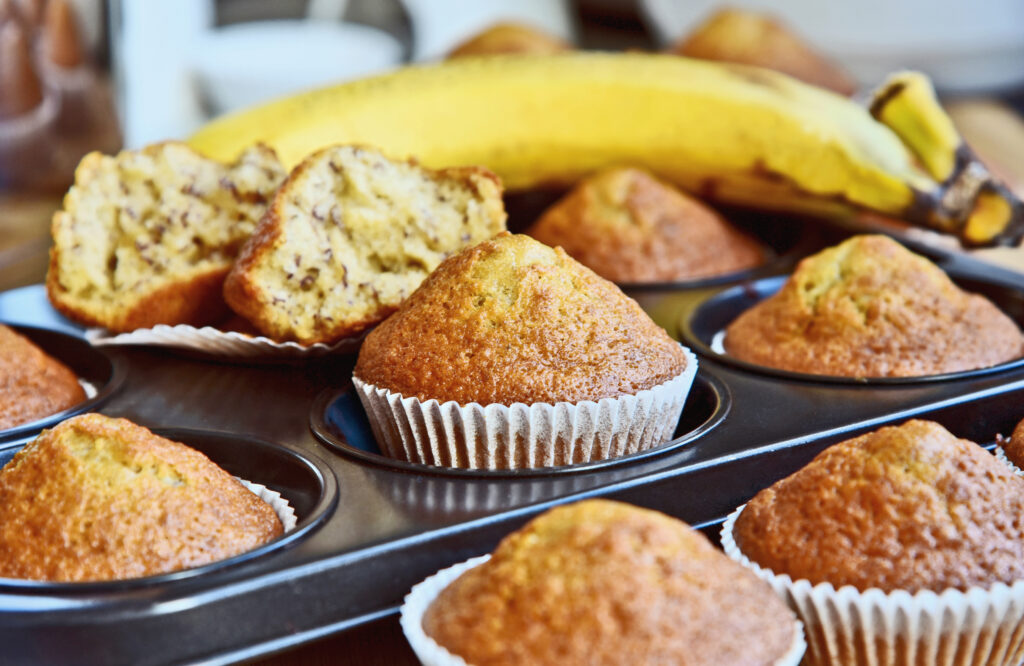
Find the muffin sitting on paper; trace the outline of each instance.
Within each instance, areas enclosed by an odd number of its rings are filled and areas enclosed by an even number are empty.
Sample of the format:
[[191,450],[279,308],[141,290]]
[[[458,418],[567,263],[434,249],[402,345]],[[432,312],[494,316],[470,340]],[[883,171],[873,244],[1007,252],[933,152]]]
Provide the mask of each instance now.
[[660,445],[672,436],[697,368],[696,358],[676,342],[617,287],[568,257],[560,248],[553,249],[525,236],[504,233],[447,259],[395,313],[366,337],[353,378],[382,449],[393,457],[426,464],[475,468],[515,468],[565,465],[615,457]]

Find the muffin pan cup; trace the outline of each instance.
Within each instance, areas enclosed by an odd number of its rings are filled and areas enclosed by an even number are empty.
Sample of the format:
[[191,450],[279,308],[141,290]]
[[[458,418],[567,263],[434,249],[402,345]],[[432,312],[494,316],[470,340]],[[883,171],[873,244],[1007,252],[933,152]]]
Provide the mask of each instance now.
[[86,393],[85,400],[69,408],[33,421],[0,430],[0,444],[20,440],[38,433],[44,429],[77,414],[95,410],[103,406],[120,387],[124,380],[126,371],[122,364],[78,337],[70,334],[36,327],[13,324],[7,324],[14,330],[28,339],[45,352],[68,366],[78,377]]
[[507,405],[429,401],[403,396],[353,377],[357,393],[365,408],[376,439],[387,455],[414,463],[457,468],[509,469],[554,467],[613,459],[656,447],[670,440],[699,367],[696,357],[685,346],[686,368],[678,376],[637,394],[591,401]]
[[[201,573],[131,585],[0,586],[0,634],[5,662],[38,663],[91,661],[113,664],[246,661],[395,614],[410,588],[440,569],[490,551],[503,537],[551,506],[590,497],[608,497],[669,513],[717,538],[722,519],[763,488],[800,468],[827,446],[877,428],[915,418],[935,419],[958,437],[993,443],[997,434],[1008,435],[1024,414],[1024,367],[1008,367],[959,378],[895,384],[837,383],[750,371],[698,350],[700,368],[675,436],[685,444],[616,464],[595,463],[566,471],[487,471],[429,472],[413,464],[386,464],[367,451],[342,453],[308,428],[320,396],[343,390],[351,378],[354,357],[330,356],[290,366],[222,364],[153,348],[117,346],[103,350],[126,369],[124,385],[99,410],[150,426],[197,428],[236,441],[273,442],[316,463],[332,500],[286,493],[299,514],[301,531],[308,507],[323,507],[317,527],[271,552]],[[709,288],[636,295],[655,320],[675,335],[680,320],[715,292]],[[250,449],[239,445],[230,473],[279,489],[303,487],[281,462],[265,459],[258,444]],[[56,320],[41,287],[0,294],[0,317],[51,327]],[[1024,285],[1002,280],[985,285],[1018,323],[1024,322]],[[970,279],[985,284],[984,275],[968,273]],[[26,306],[35,294],[35,310]]]
[[[426,634],[421,623],[428,608],[443,590],[465,572],[489,560],[490,555],[483,555],[452,566],[442,570],[415,585],[405,598],[400,610],[400,625],[405,636],[420,662],[425,666],[467,666],[467,662],[461,657],[450,652]],[[795,666],[800,663],[806,649],[803,629],[798,621],[794,625],[794,638],[789,650],[782,658],[774,662],[773,666]],[[624,661],[628,661],[630,655],[622,655]]]
[[902,590],[887,592],[877,588],[861,591],[849,585],[836,588],[828,583],[813,584],[805,579],[798,579],[763,568],[744,555],[733,538],[733,528],[743,506],[729,515],[722,528],[721,541],[726,554],[766,581],[803,621],[809,649],[804,663],[810,666],[851,666],[868,663],[880,666],[898,666],[906,664],[933,664],[937,666],[963,666],[982,663],[994,666],[1014,666],[1024,660],[1024,580],[1009,584],[997,583],[989,588],[973,587],[966,590],[948,589],[938,593],[928,590],[913,593]]

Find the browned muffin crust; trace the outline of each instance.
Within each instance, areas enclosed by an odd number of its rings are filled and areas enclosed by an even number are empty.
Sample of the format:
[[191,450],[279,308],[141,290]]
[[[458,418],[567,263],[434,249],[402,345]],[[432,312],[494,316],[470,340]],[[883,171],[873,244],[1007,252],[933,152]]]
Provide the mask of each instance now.
[[49,356],[29,340],[8,327],[0,324],[0,430],[9,428],[48,416],[69,408],[85,400],[86,395],[74,372],[59,361]]
[[1010,438],[1001,440],[1000,444],[1008,460],[1019,468],[1024,469],[1024,419],[1015,426],[1015,428]]
[[671,48],[669,52],[688,57],[763,67],[784,73],[810,84],[830,89],[840,95],[849,96],[856,92],[857,82],[839,66],[825,57],[787,27],[769,15],[747,10],[726,8],[717,12]]
[[158,436],[127,420],[89,414],[70,419],[43,433],[21,451],[0,473],[0,577],[66,582],[123,579],[152,575],[211,563],[252,549],[282,534],[282,524],[271,507],[196,450]]
[[512,22],[499,22],[471,37],[454,48],[448,55],[448,59],[469,56],[508,54],[553,54],[571,50],[572,46],[564,40],[532,27]]
[[568,254],[606,279],[621,283],[652,283],[709,277],[752,268],[763,263],[766,254],[759,243],[733,227],[714,211],[644,171],[632,168],[612,168],[581,181],[572,191],[546,211],[526,233],[549,246],[561,246]]
[[1014,322],[984,297],[963,292],[935,265],[883,235],[857,236],[801,261],[794,273],[778,293],[747,310],[728,326],[724,343],[727,353],[751,363],[797,372],[850,377],[914,377],[984,368],[1020,357],[1024,351],[1024,337]]
[[1024,482],[975,443],[957,438],[935,422],[912,420],[898,427],[887,427],[829,447],[800,471],[760,492],[744,509],[735,524],[734,535],[739,548],[749,559],[779,574],[816,583],[853,586],[861,590],[876,587],[885,591],[962,589],[1024,580]]
[[423,628],[438,643],[475,666],[518,664],[554,665],[587,664],[772,664],[788,651],[794,638],[795,618],[768,585],[717,551],[706,538],[680,521],[660,513],[606,500],[591,500],[551,510],[503,540],[489,561],[467,572],[442,591],[424,615]]
[[504,233],[446,259],[392,316],[368,335],[360,351],[354,374],[362,380],[407,397],[487,404],[576,402],[633,394],[670,380],[685,370],[686,358],[682,348],[616,287],[568,257],[561,249],[552,249],[528,237]]

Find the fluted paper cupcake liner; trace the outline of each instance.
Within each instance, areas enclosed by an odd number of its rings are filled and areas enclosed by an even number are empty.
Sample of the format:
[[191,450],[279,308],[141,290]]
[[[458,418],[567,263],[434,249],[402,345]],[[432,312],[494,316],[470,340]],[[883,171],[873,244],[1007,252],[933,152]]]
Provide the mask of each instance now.
[[1007,458],[1005,452],[1002,447],[997,445],[994,451],[995,457],[1001,462],[1006,465],[1018,476],[1024,476],[1024,470],[1023,470]]
[[359,335],[343,339],[333,344],[317,343],[305,346],[295,342],[277,342],[263,336],[255,336],[233,331],[223,331],[210,326],[198,328],[190,325],[160,325],[115,335],[101,328],[89,328],[85,334],[86,339],[95,346],[112,345],[138,345],[172,347],[224,358],[269,359],[309,358],[333,354],[353,353],[358,350],[365,335]]
[[427,465],[478,469],[538,468],[583,463],[623,456],[657,446],[671,439],[697,370],[697,358],[685,347],[687,364],[683,373],[664,383],[633,395],[574,403],[515,403],[510,405],[425,401],[395,393],[353,377],[353,382],[370,421],[376,440],[385,454],[394,458]]
[[1008,584],[998,583],[989,588],[973,587],[965,591],[948,589],[938,593],[928,590],[913,593],[901,590],[886,592],[877,588],[860,591],[849,585],[837,589],[829,583],[812,584],[806,579],[793,580],[790,576],[776,573],[753,562],[740,551],[733,536],[734,523],[742,510],[742,506],[728,517],[722,529],[722,545],[727,555],[749,568],[770,584],[798,615],[804,624],[808,647],[805,665],[842,666],[846,664],[948,666],[970,665],[1013,666],[1024,660],[1024,580]]
[[[446,587],[465,572],[489,560],[490,555],[483,555],[441,570],[413,587],[405,599],[400,611],[400,623],[407,640],[423,666],[469,666],[463,658],[453,654],[428,636],[422,626],[423,617],[429,607],[441,592]],[[796,666],[805,652],[806,644],[799,623],[795,623],[795,630],[793,643],[785,655],[775,662],[774,666]],[[623,655],[623,663],[629,663],[629,655]]]
[[263,485],[235,477],[244,486],[269,505],[275,512],[282,524],[284,533],[286,534],[294,529],[297,523],[297,518],[294,509],[286,499],[279,493]]

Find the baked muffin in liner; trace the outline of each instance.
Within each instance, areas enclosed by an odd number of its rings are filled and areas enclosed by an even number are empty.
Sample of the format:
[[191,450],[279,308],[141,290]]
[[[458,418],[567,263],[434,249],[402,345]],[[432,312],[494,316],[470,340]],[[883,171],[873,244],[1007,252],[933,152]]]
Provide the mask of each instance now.
[[263,485],[235,477],[239,482],[271,507],[281,522],[284,535],[295,529],[298,521],[294,509],[286,499],[278,492]]
[[1004,464],[1010,467],[1016,475],[1024,477],[1024,471],[1008,458],[1002,446],[997,445],[994,450],[994,454],[997,459]]
[[[427,635],[421,623],[427,610],[443,589],[465,572],[489,560],[491,555],[483,555],[441,570],[415,586],[405,598],[400,610],[400,623],[405,636],[421,663],[427,666],[468,666],[464,659],[450,652]],[[775,662],[775,666],[795,666],[799,664],[806,648],[803,632],[799,623],[795,623],[795,630],[792,646],[784,656]]]
[[353,377],[353,382],[368,416],[376,439],[384,453],[394,458],[421,464],[472,469],[540,468],[590,462],[623,456],[657,446],[671,439],[697,371],[697,357],[685,347],[686,367],[682,373],[663,383],[635,394],[592,401],[524,404],[516,403],[511,405],[425,401],[395,393]]
[[912,593],[901,589],[887,593],[877,587],[863,591],[848,585],[836,589],[831,583],[812,584],[808,579],[798,579],[763,568],[742,553],[733,538],[733,527],[744,506],[729,515],[723,526],[721,540],[725,553],[769,583],[797,614],[804,624],[808,647],[804,663],[811,665],[873,664],[877,666],[911,664],[950,666],[965,664],[1011,665],[1020,664],[1024,658],[1024,580],[1012,584],[996,583],[989,588],[973,587],[965,591],[953,588],[938,593],[928,590]]

